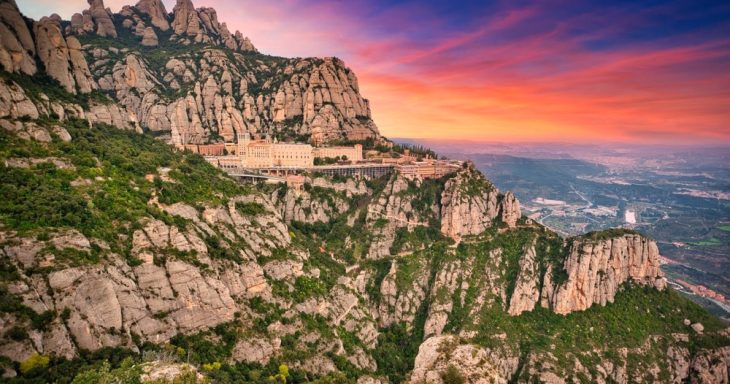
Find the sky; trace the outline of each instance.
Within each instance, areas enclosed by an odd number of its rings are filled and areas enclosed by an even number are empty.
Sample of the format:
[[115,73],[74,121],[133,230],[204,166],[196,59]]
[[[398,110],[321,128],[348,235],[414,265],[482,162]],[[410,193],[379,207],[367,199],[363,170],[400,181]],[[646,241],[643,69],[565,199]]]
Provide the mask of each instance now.
[[[196,7],[207,6],[216,8],[219,20],[248,36],[262,53],[289,57],[338,56],[357,74],[362,95],[370,100],[374,120],[383,134],[389,137],[511,142],[534,141],[688,144],[730,144],[730,2],[697,0],[659,1],[558,1],[312,0],[192,0]],[[88,6],[85,0],[17,0],[21,12],[36,19],[54,12],[66,19]],[[115,11],[134,0],[105,0],[105,4]],[[164,0],[170,13],[175,1]]]

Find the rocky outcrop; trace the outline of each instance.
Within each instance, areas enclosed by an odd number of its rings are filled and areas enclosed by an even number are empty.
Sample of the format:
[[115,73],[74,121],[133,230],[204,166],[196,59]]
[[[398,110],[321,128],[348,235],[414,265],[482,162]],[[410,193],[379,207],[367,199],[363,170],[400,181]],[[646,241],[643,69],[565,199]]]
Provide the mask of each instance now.
[[339,183],[320,177],[312,179],[306,178],[306,188],[300,190],[283,187],[273,191],[270,196],[285,221],[289,223],[293,221],[303,223],[313,223],[318,222],[327,223],[350,209],[351,199],[355,196],[367,194],[368,190],[364,182],[352,179]]
[[517,223],[521,216],[520,204],[512,192],[506,192],[502,198],[499,205],[500,207],[500,215],[502,222],[506,224],[510,227],[515,227]]
[[157,46],[159,43],[158,38],[152,27],[149,27],[145,28],[141,43],[144,46]]
[[505,196],[500,196],[499,192],[472,164],[468,163],[466,167],[457,172],[456,176],[448,180],[441,197],[441,232],[445,235],[455,239],[459,239],[464,236],[479,234],[492,225],[497,217],[501,215],[502,221],[510,227],[514,227],[521,214],[519,204],[513,194],[508,192]]
[[437,274],[431,290],[430,299],[430,304],[428,310],[428,315],[424,324],[424,339],[433,336],[437,336],[441,334],[455,305],[462,305],[463,303],[454,301],[454,293],[457,289],[464,290],[468,289],[468,283],[459,278],[470,272],[471,266],[459,261],[455,261],[445,265]]
[[173,7],[174,19],[171,26],[176,35],[190,35],[194,37],[198,36],[200,33],[200,21],[196,11],[191,0],[177,0],[174,9]]
[[95,26],[95,32],[100,36],[106,36],[116,38],[117,34],[113,21],[113,16],[110,10],[106,9],[102,0],[88,0],[90,7],[88,12]]
[[[18,246],[0,251],[23,265],[32,266],[54,266],[56,271],[50,273],[47,280],[28,278],[12,283],[11,291],[22,297],[27,304],[41,312],[54,309],[58,314],[68,308],[69,318],[63,324],[41,336],[32,350],[74,355],[76,347],[91,350],[107,346],[123,346],[131,348],[129,335],[134,334],[154,343],[164,342],[179,332],[187,333],[208,328],[233,319],[233,313],[242,308],[237,302],[250,297],[268,297],[270,293],[262,268],[254,261],[257,255],[271,254],[271,249],[286,246],[291,239],[276,215],[249,218],[237,214],[234,201],[227,207],[211,208],[201,215],[194,208],[181,205],[162,208],[174,215],[180,215],[194,223],[186,229],[170,226],[158,220],[143,220],[141,228],[133,233],[131,255],[141,262],[132,267],[114,254],[109,254],[107,264],[71,267],[53,257],[53,252],[69,248],[82,253],[92,252],[90,240],[77,231],[59,232],[46,241],[27,239],[13,240]],[[243,261],[237,263],[209,258],[208,247],[201,234],[232,230],[248,246],[242,253]],[[189,259],[179,259],[171,255],[190,255],[196,260],[194,265]],[[50,245],[52,254],[40,253]],[[61,342],[70,338],[74,340],[74,344]],[[265,234],[260,231],[261,227],[270,228]]]
[[13,82],[0,81],[0,118],[9,118],[14,119],[27,118],[36,119],[40,116],[36,106],[27,96],[24,90],[17,83]]
[[383,191],[374,199],[367,209],[366,223],[373,236],[368,253],[369,258],[377,259],[391,255],[391,248],[393,244],[398,230],[403,228],[409,232],[420,226],[427,226],[429,217],[439,210],[435,204],[424,212],[414,209],[412,204],[421,181],[414,181],[415,185],[409,184],[409,180],[397,173],[391,176]]
[[87,93],[96,88],[95,83],[83,54],[80,52],[81,47],[77,39],[72,36],[67,39],[63,37],[59,19],[45,17],[34,24],[35,42],[38,55],[45,68],[46,73],[60,82],[62,87],[69,93],[76,93],[78,89],[82,93]]
[[726,346],[713,350],[706,350],[696,356],[691,363],[690,372],[690,380],[694,383],[730,383],[730,347]]
[[14,0],[8,0],[0,3],[0,64],[5,71],[12,72],[19,72],[31,75],[35,74],[37,67],[34,59],[35,51],[35,46],[29,29]]
[[637,234],[624,234],[624,235],[603,239],[592,239],[588,236],[574,239],[571,245],[570,253],[564,265],[567,276],[566,281],[556,287],[553,295],[549,300],[550,306],[556,313],[565,314],[586,309],[595,304],[605,305],[613,301],[620,286],[626,282],[652,286],[660,290],[665,288],[666,282],[660,268],[658,247],[655,242]]
[[102,123],[111,125],[122,129],[135,130],[141,132],[134,115],[129,113],[116,104],[92,104],[85,115],[87,120],[91,123]]
[[532,311],[540,299],[539,274],[539,264],[536,259],[536,254],[535,245],[534,243],[527,248],[524,255],[520,258],[519,265],[519,272],[512,295],[510,299],[508,313],[514,316],[526,311]]
[[250,41],[242,36],[237,30],[235,34],[231,34],[225,23],[219,23],[216,11],[212,8],[203,8],[195,9],[191,0],[177,0],[175,7],[173,9],[174,19],[171,24],[171,26],[175,34],[172,39],[181,43],[187,44],[194,43],[202,43],[220,45],[234,50],[247,51],[256,51]]
[[67,37],[68,61],[71,67],[73,77],[76,83],[76,86],[81,93],[88,93],[97,88],[96,84],[91,73],[82,51],[81,46],[77,38],[73,36]]
[[[403,322],[408,323],[412,323],[428,293],[428,284],[429,274],[428,263],[423,260],[419,260],[415,259],[404,262],[392,262],[390,270],[384,279],[380,287],[381,300],[378,309],[379,313],[379,326],[384,327]],[[410,269],[412,273],[410,281],[398,283],[398,269]]]
[[166,31],[171,28],[167,18],[167,12],[164,5],[161,0],[141,0],[136,4],[136,8],[141,12],[148,15],[150,17],[152,25],[158,28],[163,31]]
[[449,370],[453,381],[460,377],[459,382],[471,384],[501,383],[506,384],[518,364],[518,357],[478,346],[462,342],[457,337],[448,335],[429,338],[420,345],[415,361],[413,370],[410,376],[410,383],[444,383],[443,379]]
[[[12,2],[2,3],[0,27],[8,30],[0,41],[0,63],[8,70],[34,74],[36,56],[47,74],[60,82],[65,91],[87,93],[99,89],[112,95],[120,110],[128,111],[135,118],[123,118],[140,124],[135,129],[155,131],[159,138],[175,143],[203,143],[220,140],[235,142],[240,135],[263,133],[293,135],[319,143],[344,139],[357,140],[380,137],[372,120],[368,101],[360,95],[356,76],[337,58],[260,60],[258,56],[243,55],[239,52],[257,52],[249,40],[239,32],[231,34],[212,8],[195,8],[190,0],[180,0],[176,4],[171,25],[160,0],[141,0],[135,7],[126,6],[117,14],[111,14],[101,0],[89,0],[90,8],[73,16],[67,25],[56,15],[35,22],[33,35],[28,31],[22,16]],[[170,29],[174,32],[167,44],[203,44],[208,47],[198,49],[201,54],[192,56],[184,53],[170,57],[167,63],[151,63],[138,52],[138,48],[159,46],[168,35],[158,33]],[[123,48],[94,42],[82,47],[75,35],[94,34],[115,39],[117,35],[113,18],[137,38],[138,44]],[[223,48],[233,50],[233,55],[228,55]]]

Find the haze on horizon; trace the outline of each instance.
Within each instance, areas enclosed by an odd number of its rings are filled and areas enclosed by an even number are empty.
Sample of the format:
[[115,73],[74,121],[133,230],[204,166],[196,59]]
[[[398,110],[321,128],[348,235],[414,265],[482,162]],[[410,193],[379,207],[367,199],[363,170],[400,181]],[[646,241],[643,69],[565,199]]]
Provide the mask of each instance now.
[[[462,1],[457,9],[447,1],[381,1],[291,0],[275,2],[260,0],[193,0],[196,7],[206,6],[216,8],[220,20],[248,36],[262,53],[284,56],[338,56],[357,73],[362,94],[371,101],[374,119],[385,136],[436,139],[513,142],[596,142],[730,145],[730,39],[730,2],[700,0],[591,2],[560,2]],[[86,1],[17,0],[22,13],[35,19],[56,12],[65,19],[89,6]],[[114,11],[136,0],[105,0],[105,4]],[[164,0],[169,13],[176,2]]]

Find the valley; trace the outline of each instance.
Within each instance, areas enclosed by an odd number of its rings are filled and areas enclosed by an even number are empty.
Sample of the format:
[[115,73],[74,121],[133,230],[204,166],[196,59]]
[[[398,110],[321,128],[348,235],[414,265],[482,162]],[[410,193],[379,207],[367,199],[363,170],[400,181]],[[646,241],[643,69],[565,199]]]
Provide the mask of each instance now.
[[589,231],[617,227],[637,229],[656,239],[661,253],[666,259],[663,268],[671,279],[684,281],[719,293],[724,298],[715,298],[704,293],[699,298],[699,287],[693,291],[684,286],[683,290],[716,314],[726,318],[730,316],[727,299],[730,295],[730,258],[730,232],[723,228],[730,222],[730,201],[726,195],[730,189],[730,171],[727,152],[723,147],[714,150],[670,149],[649,150],[641,148],[631,150],[606,147],[599,149],[545,144],[532,146],[499,148],[500,154],[464,153],[446,153],[449,158],[470,159],[500,187],[513,191],[520,199],[527,216],[567,236]]

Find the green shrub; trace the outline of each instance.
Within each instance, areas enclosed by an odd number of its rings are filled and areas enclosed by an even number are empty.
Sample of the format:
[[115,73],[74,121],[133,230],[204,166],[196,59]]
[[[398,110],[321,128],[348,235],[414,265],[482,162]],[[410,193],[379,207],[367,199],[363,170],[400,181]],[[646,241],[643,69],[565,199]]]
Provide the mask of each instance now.
[[26,374],[34,370],[40,369],[44,368],[48,366],[50,360],[48,356],[41,355],[37,353],[35,353],[19,364],[21,373]]
[[256,216],[261,215],[267,213],[266,208],[261,204],[257,202],[236,202],[235,205],[237,210],[241,215],[246,216]]

